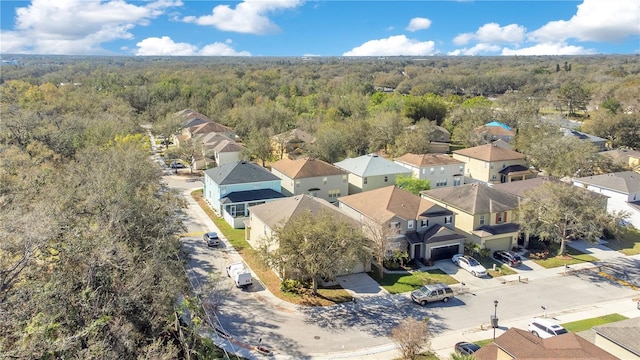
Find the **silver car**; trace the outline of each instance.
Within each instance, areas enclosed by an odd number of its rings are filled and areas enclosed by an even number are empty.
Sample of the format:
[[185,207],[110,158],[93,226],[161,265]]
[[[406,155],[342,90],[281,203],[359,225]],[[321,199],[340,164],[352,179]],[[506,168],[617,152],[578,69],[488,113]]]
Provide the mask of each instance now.
[[454,297],[453,291],[448,285],[444,284],[430,284],[423,286],[419,289],[412,292],[411,297],[413,301],[423,306],[430,302],[439,301],[447,302]]

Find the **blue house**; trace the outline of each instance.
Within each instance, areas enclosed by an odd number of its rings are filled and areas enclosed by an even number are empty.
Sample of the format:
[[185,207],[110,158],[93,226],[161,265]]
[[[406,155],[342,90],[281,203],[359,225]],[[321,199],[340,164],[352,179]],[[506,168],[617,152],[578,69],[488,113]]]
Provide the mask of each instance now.
[[204,196],[209,205],[234,228],[245,228],[244,221],[248,219],[250,206],[261,204],[285,197],[281,192],[281,179],[259,165],[246,161],[239,161],[234,163],[226,164],[204,171]]

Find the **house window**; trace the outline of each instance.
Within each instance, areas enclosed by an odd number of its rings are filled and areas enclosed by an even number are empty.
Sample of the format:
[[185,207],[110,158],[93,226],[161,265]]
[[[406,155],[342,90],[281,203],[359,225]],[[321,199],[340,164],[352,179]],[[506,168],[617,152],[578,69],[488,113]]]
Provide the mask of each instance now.
[[454,178],[453,186],[457,186],[461,185],[461,179],[459,178]]
[[399,229],[400,227],[400,223],[398,222],[391,222],[389,225],[390,228],[393,229]]
[[494,173],[491,177],[491,180],[494,181],[498,178],[497,177]]
[[363,183],[364,185],[368,184],[368,178],[364,177],[366,178],[363,178]]
[[327,184],[327,177],[324,177],[322,181],[323,181],[323,184]]
[[343,175],[342,177],[343,183],[346,183],[348,178],[348,177],[347,175]]
[[452,217],[451,215],[449,216],[445,216],[444,220],[444,224],[451,224],[452,222]]
[[460,165],[459,167],[459,171],[462,172],[464,171],[464,165]]
[[507,212],[498,212],[500,213],[496,213],[496,223],[499,224],[503,223],[507,221]]
[[220,191],[221,195],[223,195],[227,193],[227,188],[226,186],[222,186],[221,188],[220,186]]
[[485,215],[480,215],[479,219],[479,223],[480,225],[484,225],[485,223]]
[[340,196],[341,194],[341,190],[339,189],[335,189],[333,190],[329,190],[328,193],[328,197],[331,198],[336,198]]
[[316,191],[310,191],[309,194],[310,195],[314,197],[317,197],[318,196],[318,192]]
[[409,220],[407,225],[408,229],[413,229],[414,225],[414,221],[413,220]]
[[443,186],[447,186],[447,179],[441,179],[437,181],[436,184],[437,187]]
[[430,174],[433,175],[434,173],[434,169],[432,166],[430,169]]
[[442,168],[441,166],[440,171],[442,175],[445,171],[445,168],[443,167]]
[[293,188],[294,184],[294,180],[291,180],[291,185]]
[[422,168],[422,174],[426,174],[426,169],[424,168]]
[[295,185],[296,187],[300,187],[301,181],[297,180],[296,179]]
[[429,226],[429,221],[428,219],[425,219],[421,220],[421,227],[424,227],[422,228]]
[[384,182],[388,182],[388,176],[384,176]]
[[502,169],[504,169],[506,167],[506,163],[503,163],[502,165]]
[[484,162],[484,167],[485,169],[489,168],[489,163],[488,162]]

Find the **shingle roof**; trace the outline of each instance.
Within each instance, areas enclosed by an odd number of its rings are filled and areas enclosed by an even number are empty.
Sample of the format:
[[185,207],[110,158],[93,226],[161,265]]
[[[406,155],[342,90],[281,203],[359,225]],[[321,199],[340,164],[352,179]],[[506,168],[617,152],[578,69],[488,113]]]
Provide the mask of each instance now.
[[429,244],[453,240],[463,239],[467,238],[463,235],[459,234],[454,231],[443,226],[438,223],[427,230],[423,235],[423,242]]
[[231,128],[215,122],[208,122],[206,123],[198,124],[198,125],[190,127],[190,132],[194,134],[213,133],[228,133],[234,131]]
[[490,162],[512,160],[524,159],[525,155],[509,149],[492,144],[487,144],[455,151],[452,153],[459,155]]
[[527,331],[515,328],[510,328],[503,334],[495,339],[493,344],[484,346],[473,354],[476,359],[481,360],[490,359],[495,360],[499,349],[516,359],[550,359],[610,360],[618,358],[574,333],[568,333],[544,339],[539,338]]
[[389,186],[356,194],[338,198],[339,201],[368,217],[382,223],[391,219],[395,216],[407,220],[418,219],[421,217],[433,216],[431,212],[443,212],[451,213],[451,212],[429,201],[397,187],[394,185]]
[[245,161],[238,161],[240,162],[231,163],[212,168],[205,171],[206,176],[210,177],[217,185],[225,185],[271,181],[280,181],[280,179],[264,168],[256,164]]
[[619,172],[593,176],[577,178],[574,181],[607,189],[619,192],[626,194],[630,194],[640,192],[640,174],[632,171],[627,171],[623,172]]
[[311,143],[316,139],[312,135],[300,129],[296,128],[286,132],[272,136],[278,141],[286,141],[290,142],[296,139],[306,143]]
[[293,160],[286,158],[272,164],[272,169],[275,169],[292,179],[296,179],[316,177],[348,174],[347,172],[333,165],[318,159],[309,158]]
[[478,183],[459,186],[441,188],[420,192],[427,199],[431,198],[448,204],[470,214],[494,213],[513,210],[518,207],[519,199],[516,195],[506,192]]
[[217,144],[213,149],[217,152],[219,153],[232,152],[239,152],[243,150],[244,148],[243,146],[239,144],[232,140],[223,140]]
[[[547,182],[562,183],[561,181],[555,178],[547,176],[541,176],[537,177],[520,181],[514,181],[506,183],[496,184],[493,185],[493,188],[513,194],[524,198],[524,193],[527,191],[540,186]],[[572,186],[574,185],[566,184],[568,186]]]
[[609,340],[640,357],[640,318],[632,318],[630,319],[611,323],[604,325],[593,327],[593,330],[599,335]]
[[622,163],[627,166],[629,162],[629,157],[640,158],[640,151],[629,149],[613,149],[615,150],[610,150],[599,153],[608,156],[612,158],[614,162]]
[[410,175],[411,171],[398,164],[395,163],[376,154],[368,154],[355,158],[348,158],[340,162],[334,163],[334,165],[349,172],[361,177],[403,174]]
[[461,164],[465,164],[461,160],[454,159],[450,156],[446,154],[437,154],[433,153],[425,154],[418,154],[408,153],[394,159],[394,161],[403,163],[417,167],[424,167],[432,165],[440,165]]
[[296,214],[305,211],[311,211],[314,215],[326,211],[345,221],[357,223],[331,204],[325,200],[308,195],[296,195],[298,196],[289,197],[279,200],[250,207],[249,211],[271,228],[278,226],[284,226],[289,219]]

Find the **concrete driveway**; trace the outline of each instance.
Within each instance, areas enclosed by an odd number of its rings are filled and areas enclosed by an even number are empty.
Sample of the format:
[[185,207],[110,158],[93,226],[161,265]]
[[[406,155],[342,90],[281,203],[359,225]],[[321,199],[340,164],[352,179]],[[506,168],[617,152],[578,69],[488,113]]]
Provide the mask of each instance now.
[[377,282],[366,273],[359,273],[338,277],[336,279],[339,284],[354,297],[363,297],[383,295],[388,293],[385,289],[380,286]]

